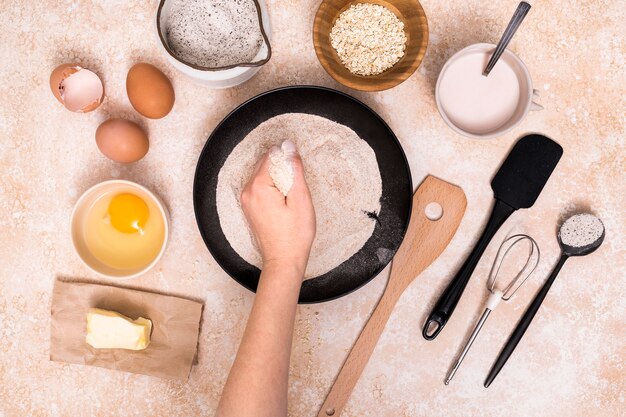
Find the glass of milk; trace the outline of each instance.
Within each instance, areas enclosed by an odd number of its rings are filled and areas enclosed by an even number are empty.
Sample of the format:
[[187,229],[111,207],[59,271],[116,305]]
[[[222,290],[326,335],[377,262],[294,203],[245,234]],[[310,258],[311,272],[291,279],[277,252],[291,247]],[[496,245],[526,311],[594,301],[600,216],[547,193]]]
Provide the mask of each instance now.
[[518,125],[531,110],[540,110],[544,107],[532,101],[537,97],[537,90],[533,90],[531,77],[524,63],[512,52],[506,49],[488,77],[483,75],[483,71],[497,45],[481,43],[468,46],[455,54],[447,61],[439,75],[435,91],[437,107],[444,121],[454,130],[463,135],[476,138],[492,138],[503,134]]

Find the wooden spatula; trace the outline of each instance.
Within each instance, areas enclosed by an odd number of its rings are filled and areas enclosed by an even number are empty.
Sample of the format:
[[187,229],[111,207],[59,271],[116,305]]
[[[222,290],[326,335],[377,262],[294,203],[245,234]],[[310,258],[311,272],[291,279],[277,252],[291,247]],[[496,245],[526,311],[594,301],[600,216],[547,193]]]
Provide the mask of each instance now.
[[[441,254],[452,238],[460,223],[466,208],[466,199],[462,188],[428,175],[414,194],[411,217],[405,237],[393,260],[390,276],[385,290],[370,318],[363,329],[342,367],[318,414],[318,417],[339,416],[370,357],[398,299],[415,278],[424,270]],[[442,209],[441,217],[437,220],[429,220],[434,216],[426,214],[426,207],[431,203],[437,203]]]

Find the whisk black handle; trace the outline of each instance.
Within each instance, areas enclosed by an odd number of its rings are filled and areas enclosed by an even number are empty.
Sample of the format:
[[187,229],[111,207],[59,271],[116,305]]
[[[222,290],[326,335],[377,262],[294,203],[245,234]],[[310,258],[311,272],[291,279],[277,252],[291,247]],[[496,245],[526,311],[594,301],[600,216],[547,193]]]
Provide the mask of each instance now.
[[444,291],[438,300],[430,314],[423,328],[422,336],[427,340],[434,340],[438,335],[446,324],[453,312],[464,291],[467,284],[473,273],[476,266],[489,243],[500,227],[515,210],[515,209],[497,198],[487,225],[475,247],[460,269]]
[[484,383],[484,387],[488,388],[495,379],[500,371],[506,363],[527,330],[546,296],[550,288],[565,262],[569,256],[563,253],[551,274],[526,311],[513,332],[510,336],[491,369]]

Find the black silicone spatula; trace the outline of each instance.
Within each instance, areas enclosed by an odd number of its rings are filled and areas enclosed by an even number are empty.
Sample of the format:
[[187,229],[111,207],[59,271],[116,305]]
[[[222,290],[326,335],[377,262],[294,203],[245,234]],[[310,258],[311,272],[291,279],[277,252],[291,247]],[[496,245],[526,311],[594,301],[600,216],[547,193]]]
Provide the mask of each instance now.
[[513,212],[521,208],[528,208],[532,206],[538,197],[561,157],[563,152],[562,147],[552,140],[542,135],[532,134],[523,137],[516,143],[492,180],[491,185],[494,192],[495,202],[492,212],[484,231],[476,245],[458,272],[437,301],[426,322],[423,329],[423,337],[427,340],[435,339],[449,320],[472,274],[482,255],[492,238],[501,226]]

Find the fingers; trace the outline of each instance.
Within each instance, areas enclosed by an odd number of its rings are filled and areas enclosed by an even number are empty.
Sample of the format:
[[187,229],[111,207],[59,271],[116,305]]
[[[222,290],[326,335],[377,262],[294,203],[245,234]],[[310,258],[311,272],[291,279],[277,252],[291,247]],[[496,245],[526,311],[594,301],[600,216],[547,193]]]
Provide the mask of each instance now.
[[286,156],[290,158],[297,154],[297,150],[296,145],[292,142],[288,140],[285,140],[281,145],[281,149]]
[[275,146],[264,154],[262,158],[256,163],[250,182],[261,185],[266,185],[274,187],[274,183],[269,173],[269,165],[270,163],[269,158],[270,152],[276,151],[273,149],[279,149]]
[[292,155],[292,164],[294,172],[293,184],[287,195],[287,205],[290,206],[297,205],[310,200],[310,192],[306,181],[302,159],[296,150]]
[[[284,141],[280,147],[274,146],[258,161],[252,177],[244,189],[242,196],[244,200],[248,200],[256,195],[264,195],[268,198],[279,200],[288,206],[296,207],[306,204],[310,204],[311,198],[308,186],[306,182],[303,164],[300,156],[294,143],[290,141]],[[270,163],[270,155],[275,152],[281,152],[291,160],[293,171],[293,185],[285,198],[275,185],[273,180],[269,172]]]
[[285,205],[285,199],[282,193],[276,188],[272,179],[269,173],[269,151],[257,162],[254,168],[252,176],[242,191],[241,198],[242,207],[248,207],[258,205],[260,201],[264,201],[270,204]]

